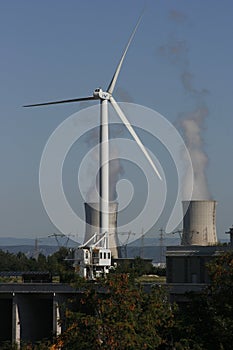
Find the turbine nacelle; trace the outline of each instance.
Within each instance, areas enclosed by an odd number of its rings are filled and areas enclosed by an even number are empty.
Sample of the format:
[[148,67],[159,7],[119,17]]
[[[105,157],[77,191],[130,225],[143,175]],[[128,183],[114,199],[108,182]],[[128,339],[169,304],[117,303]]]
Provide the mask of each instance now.
[[93,95],[95,99],[108,100],[110,100],[111,94],[107,92],[102,90],[101,88],[98,88],[94,90]]

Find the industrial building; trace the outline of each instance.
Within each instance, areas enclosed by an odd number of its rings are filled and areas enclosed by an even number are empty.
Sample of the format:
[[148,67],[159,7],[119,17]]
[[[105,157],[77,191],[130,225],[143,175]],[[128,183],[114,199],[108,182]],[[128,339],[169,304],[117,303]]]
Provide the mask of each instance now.
[[229,247],[219,246],[173,246],[167,247],[167,283],[195,283],[208,284],[210,281],[209,277],[207,273],[206,266],[212,259],[230,249]]
[[207,270],[207,264],[217,256],[233,248],[230,245],[226,246],[217,245],[216,222],[216,202],[212,200],[196,200],[188,202],[184,201],[183,206],[184,215],[183,220],[183,234],[180,246],[169,246],[166,250],[166,280],[169,287],[171,300],[180,301],[185,301],[185,293],[191,291],[198,292],[211,282],[210,281]]

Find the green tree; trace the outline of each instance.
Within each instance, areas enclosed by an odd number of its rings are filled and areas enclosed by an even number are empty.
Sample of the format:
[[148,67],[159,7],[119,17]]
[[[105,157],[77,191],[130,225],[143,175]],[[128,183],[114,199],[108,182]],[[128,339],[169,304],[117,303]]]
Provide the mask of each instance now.
[[64,283],[69,283],[75,281],[76,277],[76,275],[74,269],[72,265],[73,263],[72,259],[68,259],[68,257],[72,254],[72,250],[70,253],[70,249],[63,247],[62,246],[59,250],[52,255],[48,257],[48,265],[47,267],[50,272],[54,275],[59,275],[60,277],[60,281]]
[[40,253],[39,253],[37,261],[37,267],[39,271],[46,271],[48,268],[46,256]]
[[56,252],[48,257],[40,253],[38,256],[37,260],[31,257],[29,259],[24,253],[20,252],[16,254],[11,253],[0,250],[0,271],[49,271],[53,275],[59,275],[62,282],[70,282],[75,280],[75,274],[74,269],[72,266],[72,260],[67,260],[67,258],[70,253],[69,249],[62,247]]
[[160,287],[154,288],[151,293],[146,293],[141,286],[136,285],[129,280],[128,275],[124,274],[113,274],[106,280],[94,285],[86,285],[80,304],[81,304],[81,309],[74,311],[67,310],[67,329],[57,340],[56,344],[52,349],[57,349],[60,347],[67,350],[77,350],[77,345],[80,350],[85,349],[96,350],[100,349],[123,350],[160,349],[172,349],[172,334],[174,326],[174,320],[173,309],[168,300],[166,292]]
[[219,345],[219,349],[232,349],[233,339],[233,252],[231,251],[218,257],[212,262],[209,264],[208,269],[211,280],[211,285],[207,289],[205,295],[207,303],[208,310],[208,314],[211,320],[213,330],[216,341]]
[[137,258],[127,260],[127,259],[123,262],[121,262],[118,267],[110,272],[119,274],[120,273],[129,273],[132,278],[133,278],[148,274],[155,274],[157,270],[153,267],[152,263],[143,259],[140,257],[135,257]]
[[186,339],[189,344],[198,344],[200,349],[211,350],[231,350],[233,342],[233,252],[231,251],[219,256],[208,264],[208,270],[211,280],[211,284],[199,294],[189,294],[189,302],[184,305],[180,311],[177,323],[180,327],[177,335]]

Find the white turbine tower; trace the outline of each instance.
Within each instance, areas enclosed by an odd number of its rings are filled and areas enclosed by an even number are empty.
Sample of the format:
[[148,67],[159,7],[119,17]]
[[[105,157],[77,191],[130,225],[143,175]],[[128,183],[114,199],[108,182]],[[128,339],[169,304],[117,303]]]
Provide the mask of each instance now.
[[108,109],[108,103],[110,102],[112,106],[140,148],[151,165],[157,176],[161,179],[159,172],[146,149],[130,124],[124,113],[115,100],[112,95],[126,54],[129,47],[138,27],[142,17],[142,14],[138,20],[136,25],[131,35],[117,67],[110,83],[106,91],[104,91],[100,88],[94,90],[93,96],[56,101],[26,105],[23,107],[29,107],[50,105],[68,103],[91,100],[100,100],[100,172],[100,231],[103,235],[105,232],[108,236],[109,228],[109,142]]

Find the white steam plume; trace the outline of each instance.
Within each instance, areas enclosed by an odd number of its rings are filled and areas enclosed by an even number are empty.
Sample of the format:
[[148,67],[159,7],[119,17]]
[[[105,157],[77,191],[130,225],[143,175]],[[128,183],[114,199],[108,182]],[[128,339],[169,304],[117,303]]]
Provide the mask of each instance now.
[[[185,141],[191,157],[194,174],[194,181],[193,194],[192,199],[200,200],[203,199],[210,199],[210,194],[209,192],[206,171],[208,163],[208,159],[207,155],[204,150],[204,142],[202,137],[204,121],[208,113],[208,109],[204,107],[199,107],[188,116],[187,115],[181,119],[179,123],[182,130]],[[190,188],[190,173],[191,169],[187,169],[185,174],[183,194],[185,199],[188,188]]]
[[[186,113],[180,113],[178,122],[177,123],[181,130],[191,157],[194,174],[194,186],[192,199],[210,199],[211,197],[208,186],[208,183],[206,173],[208,162],[208,157],[205,151],[205,146],[203,138],[205,120],[208,114],[208,109],[204,101],[205,95],[209,92],[205,89],[197,90],[193,85],[193,75],[190,71],[189,57],[188,55],[189,51],[188,46],[185,40],[181,39],[178,40],[175,36],[176,28],[174,28],[173,32],[167,44],[163,45],[159,47],[159,53],[168,59],[170,63],[176,65],[180,71],[180,79],[183,87],[186,93],[194,102],[194,106],[193,111]],[[186,20],[186,15],[174,10],[170,12],[170,19],[177,25],[183,24]],[[187,169],[185,176],[184,183],[183,197],[186,198],[187,189],[190,188],[190,175],[191,169]]]

